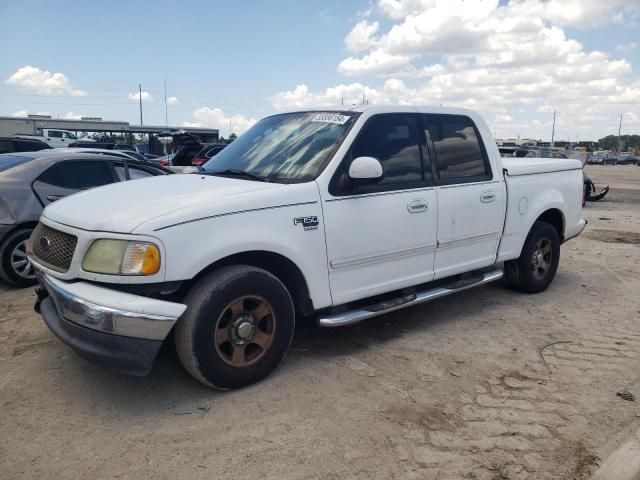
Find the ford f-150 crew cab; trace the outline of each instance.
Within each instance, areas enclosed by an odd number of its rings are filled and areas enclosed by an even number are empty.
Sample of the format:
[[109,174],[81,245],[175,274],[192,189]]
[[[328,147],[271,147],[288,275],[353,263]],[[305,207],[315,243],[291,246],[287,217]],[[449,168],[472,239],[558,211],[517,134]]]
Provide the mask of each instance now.
[[484,120],[474,111],[448,108],[363,106],[347,109],[302,111],[274,115],[261,120],[205,165],[198,174],[156,177],[101,187],[63,199],[46,207],[27,247],[40,282],[36,307],[53,333],[86,358],[127,374],[147,374],[164,340],[174,340],[181,364],[200,382],[218,388],[236,388],[260,380],[280,365],[290,345],[296,319],[313,318],[323,327],[343,326],[505,277],[508,286],[533,294],[547,289],[557,271],[561,244],[582,232],[586,222],[581,218],[582,164],[574,159],[502,158]]

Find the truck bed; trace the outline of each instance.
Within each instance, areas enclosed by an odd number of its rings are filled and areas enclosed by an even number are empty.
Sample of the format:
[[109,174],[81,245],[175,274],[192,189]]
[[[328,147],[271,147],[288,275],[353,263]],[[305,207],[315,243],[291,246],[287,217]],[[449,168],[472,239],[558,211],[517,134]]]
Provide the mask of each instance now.
[[527,158],[529,157],[513,158],[506,157],[502,159],[503,167],[508,176],[515,176],[537,174],[562,171],[571,170],[577,170],[582,168],[582,164],[579,160],[551,158]]

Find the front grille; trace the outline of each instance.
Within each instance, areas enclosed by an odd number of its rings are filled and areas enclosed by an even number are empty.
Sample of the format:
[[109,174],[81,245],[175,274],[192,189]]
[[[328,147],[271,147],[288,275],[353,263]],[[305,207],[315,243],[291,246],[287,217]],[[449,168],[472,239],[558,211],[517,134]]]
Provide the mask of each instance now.
[[31,250],[37,261],[54,270],[64,273],[69,269],[74,253],[77,242],[77,237],[73,235],[51,228],[41,223],[39,223],[33,232],[30,238]]

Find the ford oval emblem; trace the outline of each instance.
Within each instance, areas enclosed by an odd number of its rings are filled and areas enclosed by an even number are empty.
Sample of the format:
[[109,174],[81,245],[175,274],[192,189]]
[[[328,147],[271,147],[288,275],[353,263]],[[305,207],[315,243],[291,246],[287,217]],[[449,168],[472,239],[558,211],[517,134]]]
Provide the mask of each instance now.
[[46,236],[42,236],[44,237],[41,237],[39,242],[40,246],[43,250],[48,250],[48,249],[50,245],[50,241]]

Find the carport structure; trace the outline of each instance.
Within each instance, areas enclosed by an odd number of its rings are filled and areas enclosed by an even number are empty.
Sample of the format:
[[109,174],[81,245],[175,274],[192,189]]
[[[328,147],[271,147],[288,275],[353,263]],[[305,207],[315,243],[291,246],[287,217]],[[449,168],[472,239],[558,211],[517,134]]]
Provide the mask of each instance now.
[[55,119],[48,116],[12,117],[0,116],[0,136],[11,136],[16,134],[37,135],[44,129],[55,129],[68,130],[76,133],[102,133],[108,137],[123,136],[127,139],[127,143],[133,144],[133,135],[147,135],[148,152],[162,154],[161,148],[156,135],[163,132],[177,130],[183,130],[196,136],[204,143],[219,143],[219,130],[210,128],[179,127],[173,126],[131,125],[127,122],[121,121],[106,121],[99,118],[88,118],[79,120],[61,119]]

